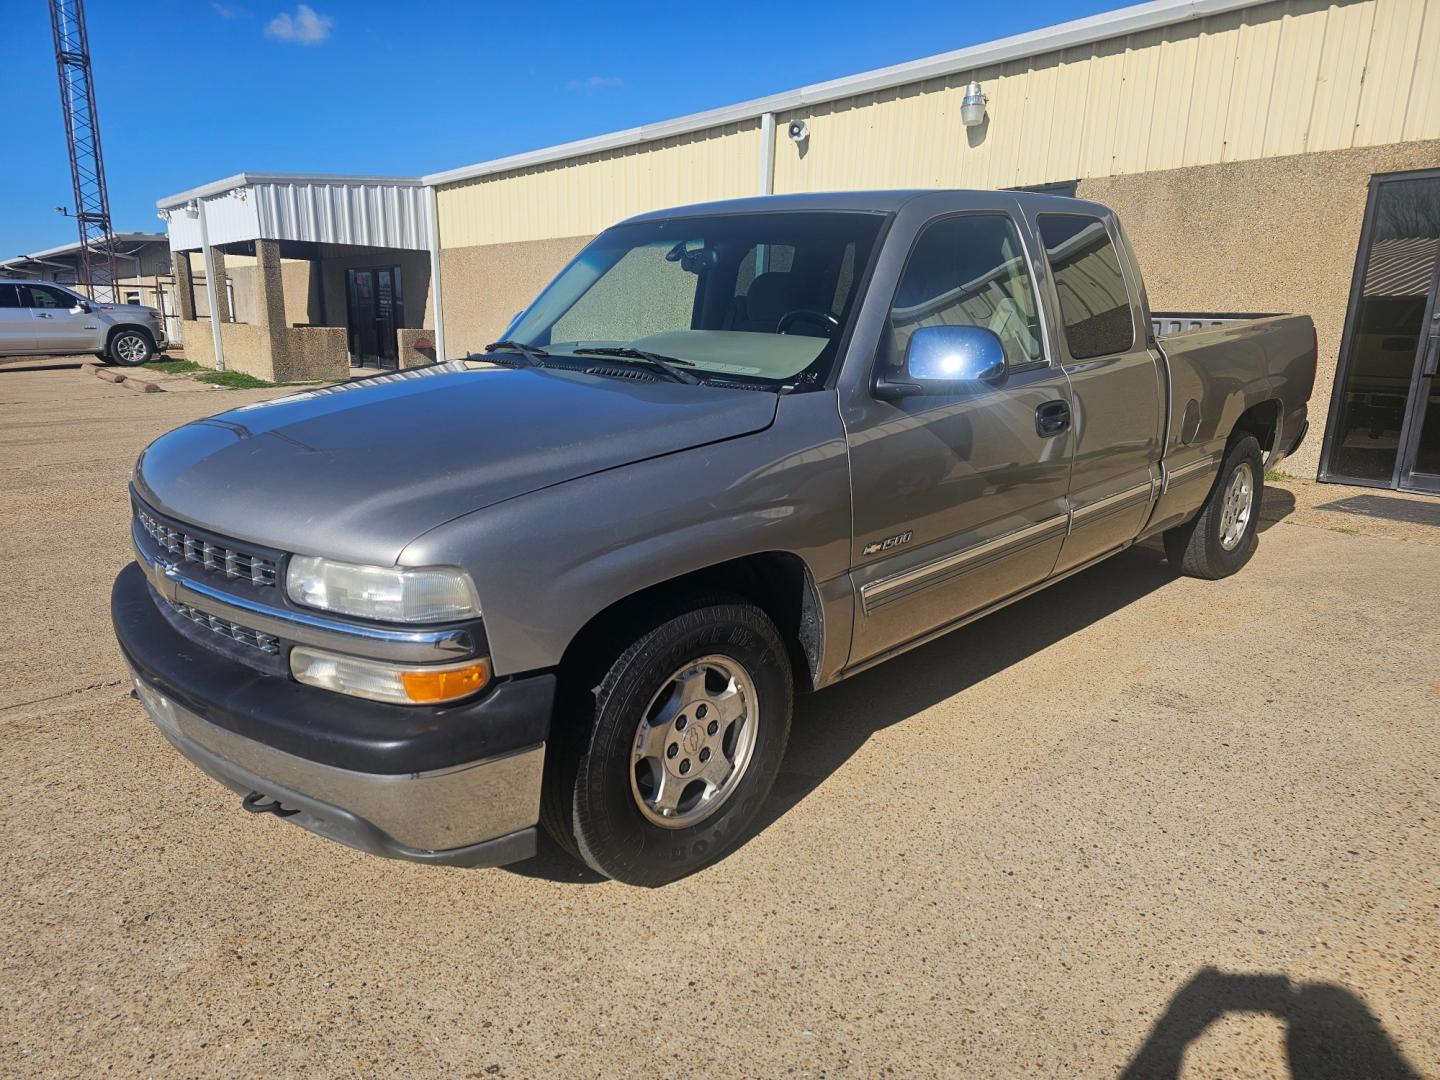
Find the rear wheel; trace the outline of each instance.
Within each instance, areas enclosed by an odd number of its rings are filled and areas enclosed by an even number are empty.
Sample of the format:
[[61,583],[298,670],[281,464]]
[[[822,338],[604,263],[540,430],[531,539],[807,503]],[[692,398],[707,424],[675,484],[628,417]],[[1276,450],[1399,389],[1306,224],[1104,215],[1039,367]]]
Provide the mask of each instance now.
[[1233,574],[1248,562],[1253,553],[1263,491],[1263,459],[1261,449],[1255,437],[1247,434],[1231,442],[1227,449],[1218,478],[1196,517],[1184,524],[1166,531],[1163,538],[1168,559],[1177,570],[1189,576],[1214,580]]
[[698,603],[640,635],[613,663],[594,693],[594,724],[568,747],[556,747],[557,768],[547,779],[545,824],[559,843],[601,874],[630,884],[656,886],[677,879],[721,858],[743,837],[773,785],[788,738],[792,705],[792,684],[788,654],[771,620],[757,607],[741,600]]
[[110,341],[109,356],[117,364],[124,366],[140,366],[154,357],[154,345],[152,339],[143,330],[133,329],[123,329],[115,334]]

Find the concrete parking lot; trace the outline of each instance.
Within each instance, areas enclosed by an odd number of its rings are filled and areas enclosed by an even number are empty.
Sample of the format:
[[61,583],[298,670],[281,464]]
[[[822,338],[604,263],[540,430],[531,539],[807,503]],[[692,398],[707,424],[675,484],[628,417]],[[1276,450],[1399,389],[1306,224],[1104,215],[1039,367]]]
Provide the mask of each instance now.
[[1239,576],[1216,584],[1174,577],[1157,550],[1138,548],[984,621],[800,703],[792,746],[761,831],[714,868],[655,892],[600,882],[552,853],[508,870],[468,871],[385,862],[325,842],[273,817],[257,817],[168,748],[133,699],[108,624],[108,585],[128,559],[126,478],[138,449],[170,426],[277,391],[141,394],[88,377],[63,360],[0,367],[0,593],[7,622],[0,673],[0,1075],[335,1075],[560,1076],[1377,1077],[1440,1076],[1440,614],[1434,578],[1440,535],[1419,499],[1408,523],[1316,508],[1355,493],[1295,482],[1271,489],[1258,555]]

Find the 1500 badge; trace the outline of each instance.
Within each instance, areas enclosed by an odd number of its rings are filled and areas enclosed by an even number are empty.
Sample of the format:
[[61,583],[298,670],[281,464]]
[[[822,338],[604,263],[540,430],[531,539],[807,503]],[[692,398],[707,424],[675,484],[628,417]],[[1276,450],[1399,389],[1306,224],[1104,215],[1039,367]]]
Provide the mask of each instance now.
[[871,556],[907,543],[912,539],[913,531],[907,531],[881,540],[869,542],[862,550],[862,556]]

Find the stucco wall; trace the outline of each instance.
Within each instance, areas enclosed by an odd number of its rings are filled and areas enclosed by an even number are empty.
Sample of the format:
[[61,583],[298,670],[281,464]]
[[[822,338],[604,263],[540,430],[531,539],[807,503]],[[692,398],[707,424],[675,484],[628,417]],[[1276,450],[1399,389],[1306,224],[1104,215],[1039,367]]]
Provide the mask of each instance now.
[[545,285],[590,241],[591,236],[574,236],[565,238],[442,249],[441,260],[447,353],[451,359],[479,349],[497,338],[516,313],[528,305]]
[[[292,328],[273,329],[244,323],[222,323],[221,332],[227,370],[241,372],[269,381],[284,382],[343,379],[349,371],[345,329],[334,327]],[[215,362],[209,320],[185,321],[185,357],[205,368],[214,370]]]
[[1318,372],[1310,407],[1311,431],[1303,448],[1282,468],[1298,475],[1316,475],[1371,174],[1440,166],[1440,140],[1189,168],[1081,181],[1078,195],[1110,205],[1121,216],[1141,264],[1153,310],[1281,311],[1311,314],[1320,340]]

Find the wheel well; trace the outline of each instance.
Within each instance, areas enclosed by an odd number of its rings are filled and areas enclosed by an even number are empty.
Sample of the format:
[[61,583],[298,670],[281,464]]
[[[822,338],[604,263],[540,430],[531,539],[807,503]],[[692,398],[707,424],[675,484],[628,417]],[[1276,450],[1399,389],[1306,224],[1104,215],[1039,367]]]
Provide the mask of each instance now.
[[615,657],[629,642],[655,624],[657,616],[681,605],[689,598],[709,593],[737,595],[759,606],[771,618],[788,648],[798,690],[811,690],[819,670],[823,642],[818,596],[803,559],[786,552],[768,552],[750,555],[707,567],[647,588],[618,601],[594,616],[574,637],[560,662],[561,683],[591,689],[602,677]]
[[145,335],[153,349],[155,342],[154,334],[148,328],[140,324],[121,324],[111,328],[106,337],[107,350],[119,333],[126,331],[136,331]]
[[1268,454],[1274,450],[1280,418],[1280,403],[1272,399],[1255,404],[1248,409],[1237,419],[1230,437],[1232,441],[1241,434],[1251,434],[1257,439],[1263,452]]

